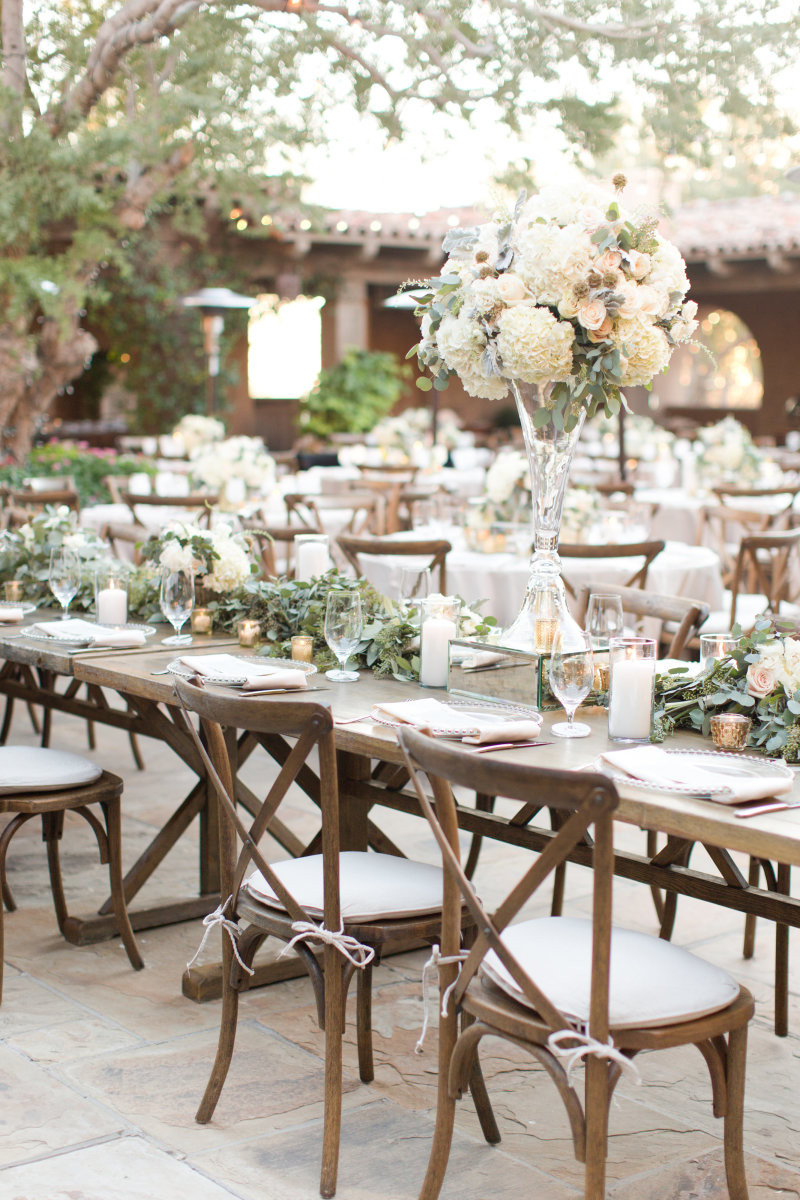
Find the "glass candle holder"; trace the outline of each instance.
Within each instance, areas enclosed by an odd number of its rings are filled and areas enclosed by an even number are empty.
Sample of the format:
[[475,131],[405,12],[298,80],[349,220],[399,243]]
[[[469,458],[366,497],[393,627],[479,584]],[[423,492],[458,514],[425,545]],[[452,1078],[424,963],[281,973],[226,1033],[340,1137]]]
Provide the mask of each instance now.
[[331,560],[328,534],[298,534],[294,539],[295,563],[294,580],[309,582],[330,570],[333,564]]
[[212,634],[213,624],[213,616],[209,608],[203,607],[194,608],[190,616],[191,630],[193,634],[208,635]]
[[313,638],[308,635],[296,635],[291,638],[291,656],[292,660],[311,663],[313,654]]
[[21,581],[15,580],[10,581],[6,581],[3,586],[4,598],[6,602],[13,603],[20,603],[23,598],[23,586]]
[[123,626],[127,623],[128,605],[128,575],[114,566],[99,568],[96,573],[95,582],[95,610],[97,622],[104,625],[115,626]]
[[704,671],[710,669],[715,661],[724,660],[731,657],[738,647],[740,639],[730,633],[717,633],[715,634],[701,634],[699,640],[699,651],[700,665]]
[[238,643],[240,647],[249,648],[253,648],[258,645],[260,638],[260,626],[257,621],[250,619],[244,619],[237,622],[237,633]]
[[610,670],[609,687],[608,732],[612,740],[631,742],[647,742],[652,729],[657,644],[654,638],[625,637],[609,639],[609,664]]
[[744,714],[726,713],[712,715],[710,725],[712,740],[715,747],[720,750],[730,752],[738,752],[745,748],[752,722],[750,718]]
[[446,687],[448,680],[449,642],[458,637],[458,630],[461,602],[459,598],[440,595],[432,595],[421,601],[420,656],[420,685],[427,687]]

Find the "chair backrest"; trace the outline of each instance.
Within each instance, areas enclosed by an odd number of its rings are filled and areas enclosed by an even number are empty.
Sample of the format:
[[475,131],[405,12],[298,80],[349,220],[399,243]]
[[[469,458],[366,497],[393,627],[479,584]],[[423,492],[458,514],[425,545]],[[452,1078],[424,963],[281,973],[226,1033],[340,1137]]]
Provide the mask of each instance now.
[[[381,498],[368,491],[352,491],[339,494],[288,493],[284,498],[289,521],[294,517],[306,527],[305,531],[315,530],[333,534],[340,532],[356,534],[375,533],[383,528],[383,506]],[[332,530],[333,519],[339,520],[338,528]],[[344,515],[344,524],[340,523]]]
[[129,560],[138,566],[144,561],[142,551],[143,544],[150,536],[138,525],[108,523],[99,530],[100,537],[107,542],[115,557],[122,560]]
[[[563,558],[573,558],[593,560],[627,558],[635,558],[643,560],[630,577],[625,580],[625,586],[644,589],[647,581],[647,574],[652,561],[664,550],[665,540],[648,540],[648,541],[624,543],[607,543],[599,545],[569,544],[559,544],[558,553]],[[565,576],[564,583],[566,588],[574,597],[575,589]]]
[[78,494],[74,487],[54,486],[47,489],[38,487],[34,488],[10,489],[8,497],[8,501],[11,506],[26,509],[32,513],[49,506],[65,506],[76,513],[80,507]]
[[653,593],[642,589],[604,583],[596,587],[585,586],[578,595],[576,618],[580,624],[584,624],[589,598],[593,591],[620,596],[624,615],[637,621],[650,619],[662,622],[659,637],[660,657],[679,658],[686,647],[697,634],[700,627],[706,619],[711,607],[704,602],[687,598]]
[[[772,519],[771,514],[730,504],[706,505],[698,514],[697,543],[711,547],[720,557],[722,578],[726,587],[732,588],[736,572],[736,564],[740,541],[743,536],[767,532]],[[739,590],[755,590],[744,587]],[[787,520],[788,514],[783,515]]]
[[743,487],[732,485],[719,485],[711,489],[721,504],[736,507],[737,503],[743,500],[774,499],[774,507],[767,515],[768,527],[774,523],[776,518],[793,507],[796,498],[800,492],[800,486],[793,484],[787,486],[755,487]]
[[[273,578],[284,575],[288,578],[294,578],[294,544],[296,536],[311,532],[322,532],[322,529],[314,529],[304,526],[273,526],[253,518],[240,518],[241,527],[253,541],[258,550],[262,577]],[[276,551],[276,546],[282,546],[284,550],[283,560],[279,563]]]
[[[293,921],[310,921],[314,918],[300,905],[266,860],[259,845],[265,837],[274,836],[280,844],[286,829],[275,815],[294,782],[311,790],[322,814],[318,849],[324,861],[324,923],[327,929],[340,929],[339,872],[339,831],[337,769],[332,715],[330,709],[313,702],[273,699],[268,702],[251,697],[222,695],[177,678],[174,687],[210,785],[218,796],[220,808],[220,884],[223,902],[232,897],[225,914],[235,920],[241,886],[252,866],[259,870]],[[257,738],[283,764],[249,825],[242,819],[237,802],[238,729],[246,739]],[[315,749],[320,757],[318,782],[305,764]],[[188,714],[194,712],[201,718],[202,741],[197,735]]]
[[421,539],[417,540],[373,537],[357,537],[342,535],[337,540],[337,544],[348,562],[352,565],[358,576],[365,576],[361,556],[400,557],[415,557],[426,561],[420,570],[427,568],[436,573],[438,589],[442,594],[446,594],[446,558],[452,547],[451,543],[444,539]]
[[[494,951],[530,1005],[553,1032],[570,1028],[569,1021],[505,946],[501,934],[545,882],[592,830],[593,899],[592,904],[593,940],[589,1034],[605,1042],[608,1037],[608,1002],[613,866],[613,813],[619,801],[613,783],[601,774],[542,769],[515,763],[489,762],[416,731],[403,729],[397,733],[417,796],[439,846],[445,873],[442,938],[443,957],[458,952],[462,897],[477,927],[476,938],[453,987],[453,1000],[458,1003],[490,950]],[[452,788],[456,785],[490,796],[500,796],[522,802],[524,807],[516,819],[545,807],[558,812],[557,829],[545,849],[524,872],[495,910],[488,914],[461,865],[457,809]],[[431,803],[425,783],[426,775],[435,805]]]
[[791,530],[770,532],[748,535],[742,538],[738,550],[734,575],[731,586],[731,626],[735,623],[738,597],[744,593],[753,593],[766,595],[768,612],[779,613],[781,602],[793,600],[797,592],[797,564],[793,562],[800,544],[800,528]]
[[131,512],[134,520],[140,527],[144,524],[141,520],[137,509],[144,507],[156,507],[160,509],[174,509],[176,514],[187,509],[198,510],[192,517],[194,522],[204,527],[209,527],[213,507],[219,500],[218,493],[197,493],[172,497],[152,494],[146,495],[123,490],[120,492],[121,501],[127,505]]

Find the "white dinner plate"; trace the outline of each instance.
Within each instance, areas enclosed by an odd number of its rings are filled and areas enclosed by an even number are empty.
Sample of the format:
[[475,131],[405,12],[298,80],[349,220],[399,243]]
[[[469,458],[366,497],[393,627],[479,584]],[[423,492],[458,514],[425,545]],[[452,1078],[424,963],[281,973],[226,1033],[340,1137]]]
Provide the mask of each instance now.
[[[42,631],[32,628],[24,633],[24,637],[54,645],[88,648],[95,645],[95,640],[86,636],[48,634]],[[98,630],[107,629],[114,632],[129,631],[141,631],[147,640],[157,632],[156,627],[147,624],[135,623],[127,623],[123,625],[98,625]],[[111,645],[108,650],[115,649]]]
[[611,778],[614,782],[650,791],[674,793],[694,798],[709,799],[722,803],[737,803],[735,791],[725,783],[725,776],[748,777],[752,779],[763,779],[767,785],[794,779],[794,774],[784,762],[754,756],[717,751],[665,750],[681,767],[697,766],[721,776],[719,785],[663,783],[637,779],[622,769],[600,759],[594,760],[593,768]]
[[[310,676],[317,674],[317,666],[311,663],[296,660],[254,655],[235,656],[244,663],[250,663],[263,667],[268,665],[280,670],[289,669],[299,670]],[[205,681],[216,685],[238,687],[242,686],[246,680],[246,676],[220,676],[204,675]],[[186,679],[192,679],[196,673],[179,659],[174,659],[167,664],[166,670],[170,673]]]
[[[494,723],[498,725],[507,724],[510,719],[529,719],[540,716],[537,710],[526,706],[507,703],[477,702],[468,698],[448,697],[437,698],[441,703],[458,710],[460,715],[467,716],[472,713],[479,717],[482,727]],[[430,732],[433,737],[461,739],[465,736],[478,735],[480,731],[477,726],[472,729],[462,727],[449,727],[444,724],[440,726],[432,726]],[[385,717],[371,714],[369,719],[375,723],[395,728],[411,728],[410,724]]]

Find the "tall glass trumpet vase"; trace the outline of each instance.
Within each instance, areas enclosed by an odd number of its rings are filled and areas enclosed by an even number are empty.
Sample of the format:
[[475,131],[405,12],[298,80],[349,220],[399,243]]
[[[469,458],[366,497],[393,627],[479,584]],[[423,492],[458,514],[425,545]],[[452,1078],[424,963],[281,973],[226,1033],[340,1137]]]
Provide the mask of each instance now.
[[585,417],[585,411],[581,409],[574,428],[569,431],[557,428],[550,413],[549,402],[553,384],[534,385],[511,380],[511,384],[521,424],[530,474],[532,501],[533,550],[525,596],[519,614],[501,637],[502,644],[510,647],[549,654],[557,629],[574,622],[568,610],[558,549],[561,518],[570,469]]

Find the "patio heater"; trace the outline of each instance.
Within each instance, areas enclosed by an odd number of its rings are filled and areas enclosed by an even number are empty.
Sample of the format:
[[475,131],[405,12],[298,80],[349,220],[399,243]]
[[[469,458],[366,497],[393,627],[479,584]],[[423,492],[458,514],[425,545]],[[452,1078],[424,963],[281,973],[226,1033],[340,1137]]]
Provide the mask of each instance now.
[[207,372],[206,381],[206,413],[213,416],[218,406],[218,380],[220,368],[220,342],[226,311],[234,309],[250,309],[255,303],[255,299],[237,293],[226,287],[207,287],[182,298],[181,302],[185,307],[198,308],[202,315]]

